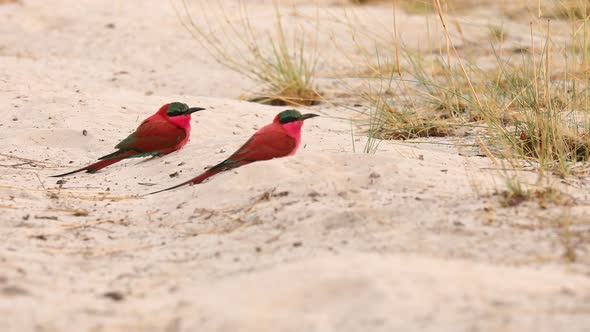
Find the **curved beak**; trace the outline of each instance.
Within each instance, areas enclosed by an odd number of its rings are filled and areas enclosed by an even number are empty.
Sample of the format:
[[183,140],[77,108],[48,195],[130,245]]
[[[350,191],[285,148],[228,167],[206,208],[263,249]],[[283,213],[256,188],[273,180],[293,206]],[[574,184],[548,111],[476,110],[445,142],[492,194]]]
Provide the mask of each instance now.
[[300,120],[304,120],[315,117],[319,116],[318,114],[308,113],[306,113],[301,116]]
[[195,112],[202,111],[200,110],[205,110],[205,108],[197,107],[191,107],[193,108],[189,108],[185,113],[186,114],[191,114]]

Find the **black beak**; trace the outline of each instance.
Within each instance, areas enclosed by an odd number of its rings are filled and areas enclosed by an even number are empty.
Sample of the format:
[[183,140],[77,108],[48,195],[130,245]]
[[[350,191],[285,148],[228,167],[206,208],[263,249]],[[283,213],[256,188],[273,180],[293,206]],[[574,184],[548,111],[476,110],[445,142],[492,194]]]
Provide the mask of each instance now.
[[194,108],[190,108],[184,113],[187,114],[191,114],[195,112],[202,111],[200,110],[205,110],[205,108],[197,107],[192,107]]
[[308,113],[306,113],[301,116],[300,120],[304,120],[315,117],[319,116],[318,114]]

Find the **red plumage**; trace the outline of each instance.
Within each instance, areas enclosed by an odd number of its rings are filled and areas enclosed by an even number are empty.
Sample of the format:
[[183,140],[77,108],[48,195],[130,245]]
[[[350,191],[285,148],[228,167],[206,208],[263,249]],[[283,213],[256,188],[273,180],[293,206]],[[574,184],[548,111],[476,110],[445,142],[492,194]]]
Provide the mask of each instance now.
[[281,123],[280,116],[283,112],[274,118],[272,123],[260,129],[244,144],[240,148],[224,161],[212,167],[198,176],[192,179],[175,186],[162,190],[151,193],[152,194],[177,188],[187,184],[198,184],[210,177],[218,173],[236,168],[253,162],[266,160],[288,156],[295,154],[300,144],[300,132],[304,119],[315,116],[315,114],[309,114],[302,116],[299,112],[295,112],[300,118],[291,121],[287,123]]
[[[142,122],[135,131],[122,141],[115,147],[117,151],[99,158],[100,161],[79,169],[59,175],[53,177],[60,177],[84,171],[92,173],[127,158],[152,156],[157,155],[165,155],[181,148],[187,143],[190,135],[190,121],[191,117],[190,113],[180,115],[171,117],[167,113],[168,109],[171,104],[166,104],[159,109],[156,113]],[[177,103],[172,103],[181,105],[182,109],[190,110],[185,104]]]

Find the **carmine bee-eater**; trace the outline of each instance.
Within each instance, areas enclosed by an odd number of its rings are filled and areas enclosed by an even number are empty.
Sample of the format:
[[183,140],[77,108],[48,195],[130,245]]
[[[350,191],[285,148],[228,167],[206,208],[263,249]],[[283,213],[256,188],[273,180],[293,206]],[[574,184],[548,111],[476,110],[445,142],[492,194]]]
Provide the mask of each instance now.
[[301,128],[305,119],[319,116],[315,113],[302,114],[296,110],[287,110],[280,113],[276,116],[271,124],[265,126],[257,131],[249,140],[227,159],[220,163],[210,168],[199,176],[175,186],[151,193],[152,194],[177,188],[187,184],[197,184],[218,173],[236,168],[253,162],[294,155],[299,147],[301,140]]
[[181,148],[188,142],[191,128],[190,122],[192,113],[205,109],[198,107],[189,108],[185,103],[173,102],[162,106],[155,114],[143,121],[135,131],[114,147],[117,151],[99,158],[99,161],[83,168],[52,177],[60,177],[84,171],[89,173],[93,173],[103,168],[127,158],[133,158],[165,155]]

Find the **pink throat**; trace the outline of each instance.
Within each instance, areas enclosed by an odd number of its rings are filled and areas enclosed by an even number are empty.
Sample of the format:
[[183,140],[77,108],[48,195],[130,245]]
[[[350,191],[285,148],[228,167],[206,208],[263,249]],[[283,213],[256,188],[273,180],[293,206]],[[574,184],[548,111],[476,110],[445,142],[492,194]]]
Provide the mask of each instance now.
[[295,122],[291,122],[284,124],[282,124],[282,126],[286,131],[289,136],[293,137],[296,141],[296,145],[292,152],[292,153],[289,154],[290,156],[295,154],[301,142],[301,129],[303,125],[303,121],[293,121]]
[[190,123],[191,119],[191,115],[187,115],[183,115],[172,117],[168,117],[168,120],[179,127],[190,131],[190,127],[191,127]]

